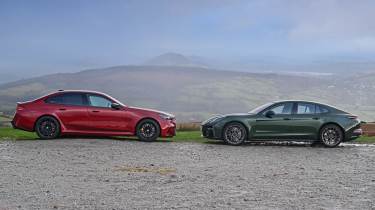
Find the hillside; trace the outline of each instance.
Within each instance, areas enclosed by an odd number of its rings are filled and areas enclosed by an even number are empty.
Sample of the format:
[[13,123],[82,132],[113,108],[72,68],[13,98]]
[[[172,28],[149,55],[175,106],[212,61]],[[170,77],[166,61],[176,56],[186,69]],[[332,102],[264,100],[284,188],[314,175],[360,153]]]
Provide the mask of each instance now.
[[205,62],[203,58],[196,56],[186,56],[181,54],[175,53],[166,53],[152,58],[144,63],[144,65],[159,66],[167,66],[192,67],[206,67],[208,66]]
[[28,100],[59,89],[87,89],[105,92],[117,98],[126,104],[163,110],[176,114],[180,121],[199,121],[212,114],[236,112],[245,112],[256,106],[269,101],[285,99],[297,99],[314,100],[332,104],[357,114],[367,120],[373,120],[375,115],[375,87],[374,82],[375,75],[367,75],[338,80],[333,77],[325,78],[270,74],[262,74],[212,70],[204,68],[192,67],[148,66],[120,66],[104,69],[88,70],[76,73],[62,74],[56,74],[0,85],[0,110],[9,113],[13,112],[16,102]]

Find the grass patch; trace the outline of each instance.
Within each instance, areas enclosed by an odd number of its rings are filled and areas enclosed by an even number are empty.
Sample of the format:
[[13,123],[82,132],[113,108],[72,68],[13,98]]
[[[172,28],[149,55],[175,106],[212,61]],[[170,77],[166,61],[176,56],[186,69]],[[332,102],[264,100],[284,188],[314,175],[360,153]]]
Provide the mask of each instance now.
[[1,127],[0,130],[0,140],[32,140],[37,138],[37,136],[36,134],[32,132],[28,132],[11,128],[7,127]]
[[[36,139],[38,138],[35,132],[28,132],[20,130],[7,127],[0,127],[0,140],[26,140],[30,139],[31,140]],[[176,133],[178,134],[173,138],[162,138],[162,140],[167,140],[175,142],[203,142],[207,141],[205,139],[201,137],[201,132],[199,131],[181,131]],[[124,138],[128,138],[130,137],[126,137]]]
[[362,136],[357,139],[352,142],[354,143],[358,143],[371,144],[375,144],[375,136]]

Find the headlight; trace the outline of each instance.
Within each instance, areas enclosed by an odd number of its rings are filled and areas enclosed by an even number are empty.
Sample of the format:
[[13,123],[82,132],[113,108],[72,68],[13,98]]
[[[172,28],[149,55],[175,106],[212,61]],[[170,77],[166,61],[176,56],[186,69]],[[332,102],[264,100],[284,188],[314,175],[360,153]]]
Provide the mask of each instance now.
[[212,124],[224,118],[222,117],[224,116],[218,115],[220,116],[215,116],[203,122],[202,121],[202,125],[206,124],[210,123],[208,124]]
[[167,114],[163,113],[159,113],[159,115],[162,119],[169,120],[173,120],[174,118],[174,116],[172,115]]

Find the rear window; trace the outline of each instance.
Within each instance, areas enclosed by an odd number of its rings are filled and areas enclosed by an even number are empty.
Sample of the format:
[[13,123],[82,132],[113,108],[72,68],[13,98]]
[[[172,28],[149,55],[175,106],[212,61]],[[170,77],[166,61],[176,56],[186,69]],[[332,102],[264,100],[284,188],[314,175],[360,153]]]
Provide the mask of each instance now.
[[316,105],[316,112],[317,114],[324,113],[328,113],[329,112],[328,109],[322,106],[318,105]]
[[85,105],[84,101],[84,97],[83,94],[79,93],[64,93],[66,94],[61,94],[49,97],[50,98],[47,98],[45,102],[48,103],[55,104],[74,105]]

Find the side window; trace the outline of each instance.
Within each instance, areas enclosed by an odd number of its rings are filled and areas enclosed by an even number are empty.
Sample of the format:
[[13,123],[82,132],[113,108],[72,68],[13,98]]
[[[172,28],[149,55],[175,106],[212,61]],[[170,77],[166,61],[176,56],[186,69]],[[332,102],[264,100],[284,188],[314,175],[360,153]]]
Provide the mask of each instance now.
[[56,96],[52,96],[46,99],[45,101],[46,103],[57,104],[63,104],[63,100],[62,95],[58,95]]
[[329,112],[328,109],[322,106],[318,105],[316,105],[316,113],[319,114],[324,113],[328,113]]
[[276,115],[277,114],[290,114],[292,113],[293,103],[291,102],[287,102],[289,103],[283,103],[276,106],[266,111],[274,111]]
[[315,104],[307,103],[298,103],[297,108],[297,114],[315,114],[315,106],[316,108]]
[[89,95],[88,98],[89,98],[90,106],[100,107],[109,108],[111,107],[112,101],[111,101],[108,99],[104,97],[97,95]]
[[80,93],[67,93],[63,94],[60,94],[55,96],[49,97],[46,101],[46,103],[60,104],[67,105],[76,105],[80,106],[85,105],[83,97],[84,96]]

